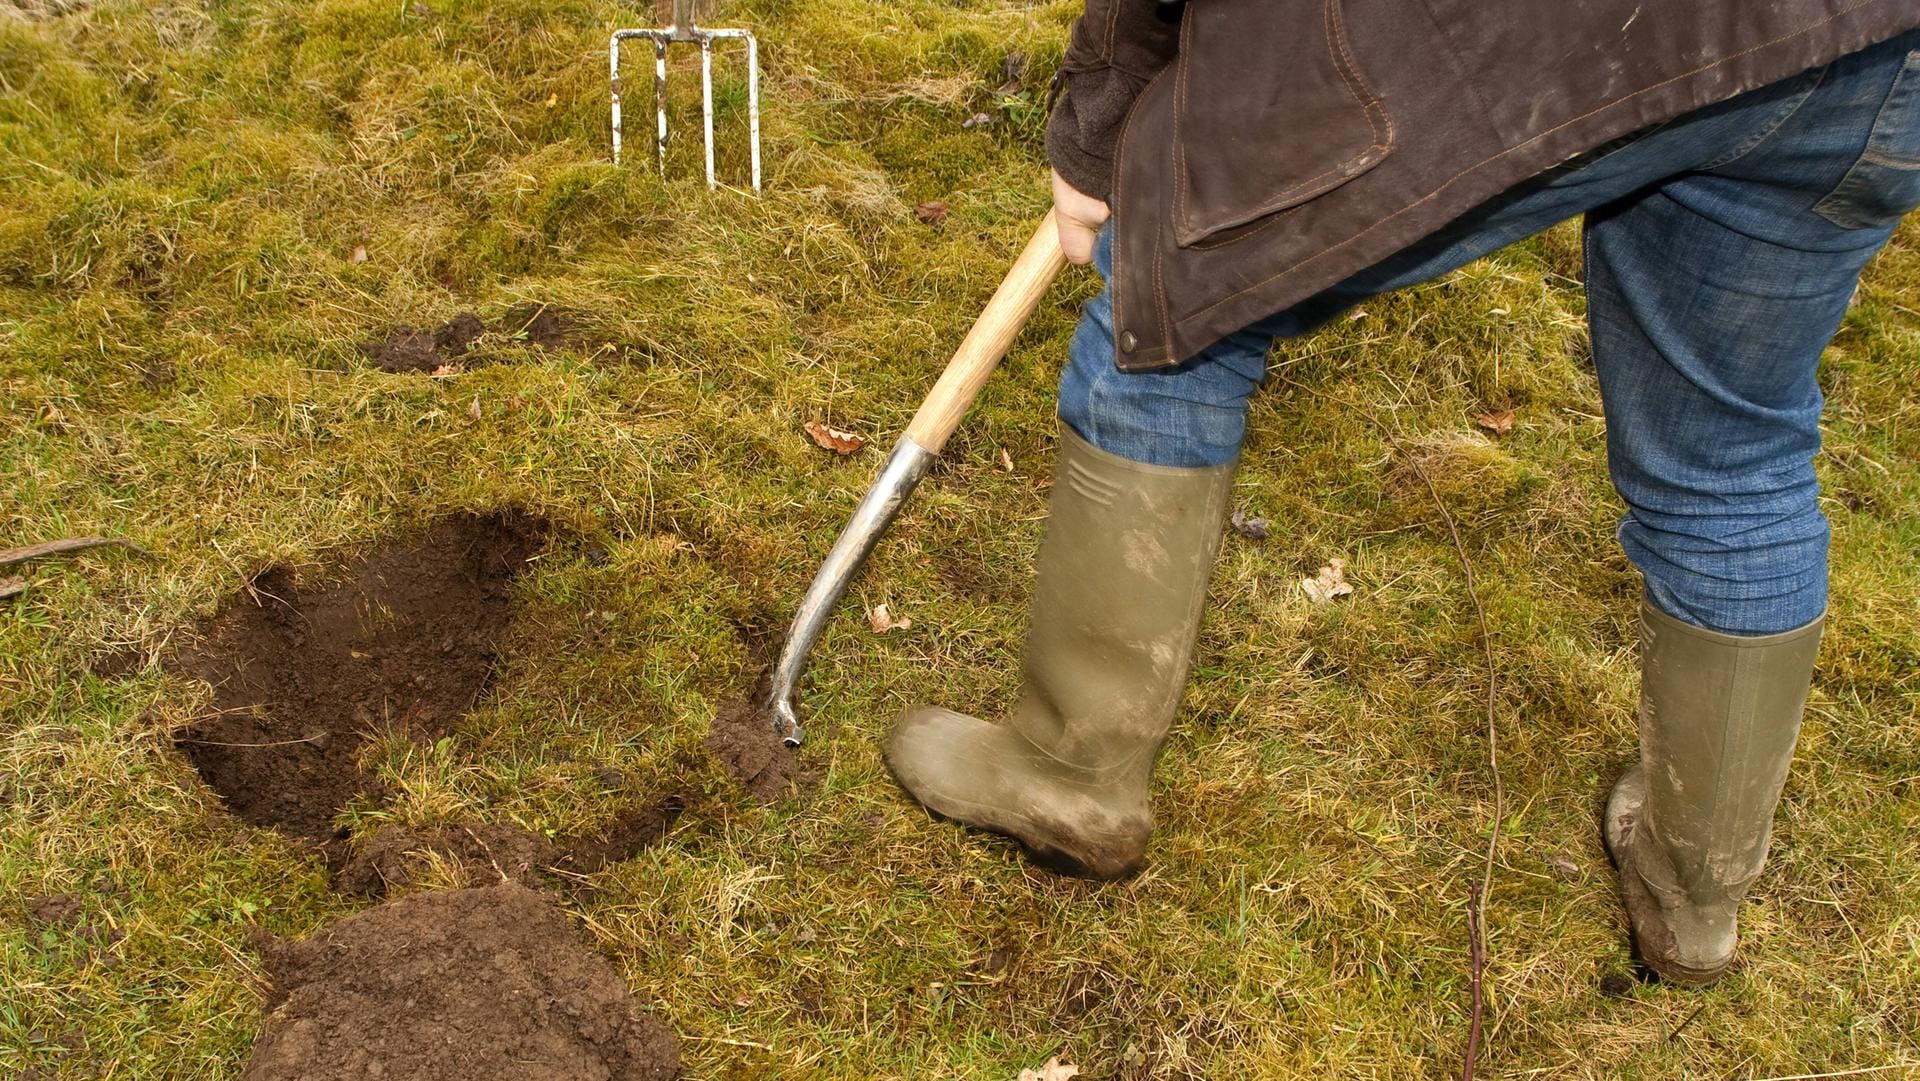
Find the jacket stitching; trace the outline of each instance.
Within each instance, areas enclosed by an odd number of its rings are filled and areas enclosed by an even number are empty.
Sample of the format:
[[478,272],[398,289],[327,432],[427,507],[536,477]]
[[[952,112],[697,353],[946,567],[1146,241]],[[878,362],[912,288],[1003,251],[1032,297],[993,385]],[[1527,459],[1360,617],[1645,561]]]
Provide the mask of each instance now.
[[[1296,183],[1271,196],[1267,202],[1247,213],[1247,221],[1267,214],[1289,203],[1294,195],[1343,172],[1370,155],[1389,153],[1398,138],[1391,116],[1353,58],[1347,40],[1340,0],[1325,0],[1323,14],[1330,56],[1349,94],[1361,108],[1369,126],[1372,140],[1369,146],[1316,175]],[[1180,119],[1184,106],[1190,50],[1186,32],[1192,23],[1191,18],[1184,23],[1173,122],[1176,194],[1175,213],[1182,225],[1192,227],[1184,145],[1180,137]],[[1196,243],[1190,246],[1204,250],[1211,245]]]
[[[1546,130],[1529,139],[1490,156],[1460,171],[1419,199],[1384,217],[1357,233],[1184,317],[1182,323],[1194,321],[1266,285],[1351,244],[1435,198],[1463,178],[1493,162],[1522,150],[1568,127],[1642,96],[1784,42],[1807,35],[1816,29],[1860,10],[1878,5],[1883,0],[1861,0],[1856,3],[1792,32],[1638,90]],[[1270,228],[1277,222],[1270,221],[1233,239],[1240,241]]]

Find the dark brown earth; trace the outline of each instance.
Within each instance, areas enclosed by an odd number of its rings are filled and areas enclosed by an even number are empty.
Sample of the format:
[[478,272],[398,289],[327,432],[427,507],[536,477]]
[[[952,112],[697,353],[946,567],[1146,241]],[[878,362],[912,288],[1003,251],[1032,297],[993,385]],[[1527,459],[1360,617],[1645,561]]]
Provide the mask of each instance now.
[[69,892],[28,897],[23,904],[29,922],[43,926],[64,927],[77,924],[83,908],[80,896]]
[[243,1081],[453,1081],[512,1078],[518,1081],[659,1081],[676,1076],[679,1060],[676,1037],[637,1003],[607,961],[580,945],[565,917],[539,894],[515,883],[422,894],[374,907],[295,944],[269,939],[261,944],[272,986],[268,1017],[242,1075]]
[[437,328],[428,329],[402,325],[393,329],[384,340],[362,343],[359,348],[380,369],[388,372],[431,371],[442,366],[458,362],[486,329],[482,321],[471,312],[462,312]]
[[818,781],[813,772],[804,767],[797,750],[785,746],[780,735],[774,730],[769,713],[750,704],[747,698],[725,700],[720,706],[704,745],[741,787],[761,802],[771,803],[787,795],[790,790],[807,791]]
[[176,733],[176,745],[234,813],[247,821],[318,840],[334,836],[332,819],[349,800],[373,788],[357,764],[358,751],[373,733],[391,728],[425,740],[443,736],[488,686],[496,671],[501,639],[511,619],[510,584],[547,537],[545,524],[516,512],[446,518],[411,540],[383,547],[350,566],[331,582],[311,582],[283,567],[268,570],[198,629],[197,640],[175,651],[169,666],[214,685],[214,700],[203,717]]
[[541,303],[531,303],[514,306],[505,313],[497,324],[498,330],[512,340],[521,341],[546,349],[562,349],[574,344],[575,330],[574,319],[564,312],[550,305]]
[[686,807],[682,797],[670,797],[648,805],[629,808],[599,833],[557,842],[513,824],[451,825],[428,829],[412,829],[398,825],[386,825],[358,843],[332,880],[336,889],[375,898],[417,885],[435,860],[452,869],[463,886],[477,886],[506,880],[537,887],[567,873],[588,874],[631,858],[664,838],[672,822]]
[[[403,325],[394,328],[383,339],[361,343],[359,348],[378,369],[388,372],[432,372],[447,365],[480,366],[496,360],[484,348],[478,351],[473,348],[489,328],[472,312],[462,312],[438,327],[429,329]],[[506,310],[492,329],[506,341],[531,345],[544,349],[563,349],[582,345],[576,319],[564,311],[544,303],[523,303]]]

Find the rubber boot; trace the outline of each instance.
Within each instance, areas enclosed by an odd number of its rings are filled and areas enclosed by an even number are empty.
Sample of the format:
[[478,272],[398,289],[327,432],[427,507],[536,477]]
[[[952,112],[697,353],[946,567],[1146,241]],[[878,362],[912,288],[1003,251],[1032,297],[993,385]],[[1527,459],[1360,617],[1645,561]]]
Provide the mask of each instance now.
[[1046,535],[1040,550],[1019,702],[1000,725],[932,705],[910,707],[897,721],[884,751],[891,770],[908,793],[932,812],[970,826],[1010,835],[1054,869],[1101,878],[1120,878],[1140,868],[1152,822],[1148,802],[1150,772],[1184,691],[1210,573],[1218,550],[1234,465],[1199,469],[1144,465],[1100,451],[1063,426]]
[[1735,958],[1739,904],[1765,863],[1772,819],[1788,772],[1821,635],[1822,619],[1785,633],[1754,637],[1727,635],[1687,624],[1643,602],[1641,617],[1643,674],[1639,717],[1641,762],[1613,788],[1605,815],[1604,835],[1621,877],[1624,900],[1639,957],[1661,979],[1681,986],[1702,987],[1718,980]]

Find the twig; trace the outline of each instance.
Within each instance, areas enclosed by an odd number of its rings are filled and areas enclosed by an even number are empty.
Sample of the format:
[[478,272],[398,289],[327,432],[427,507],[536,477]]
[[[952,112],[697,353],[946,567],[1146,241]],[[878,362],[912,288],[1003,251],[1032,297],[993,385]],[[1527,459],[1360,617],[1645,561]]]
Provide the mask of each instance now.
[[1672,1031],[1668,1034],[1663,1042],[1670,1043],[1677,1039],[1694,1021],[1705,1009],[1708,1003],[1703,1001]]
[[174,742],[210,746],[237,748],[265,748],[301,744],[315,742],[321,739],[320,735],[280,741],[251,743],[245,742],[228,742],[205,740],[183,737],[175,737]]
[[156,558],[151,551],[133,542],[122,539],[95,536],[67,538],[19,547],[0,550],[0,567],[9,567],[36,560],[75,553],[94,548],[109,546],[125,547],[148,559]]
[[1907,1062],[1882,1066],[1851,1069],[1842,1071],[1761,1078],[1753,1081],[1822,1081],[1829,1079],[1887,1072],[1902,1069],[1920,1070],[1920,1063]]
[[1457,524],[1426,468],[1377,417],[1368,414],[1396,451],[1412,467],[1426,487],[1437,510],[1446,525],[1463,574],[1466,589],[1476,616],[1486,672],[1485,721],[1489,769],[1494,790],[1492,822],[1480,880],[1471,887],[1468,902],[1468,923],[1471,964],[1470,984],[1471,1008],[1469,1036],[1463,1059],[1462,1081],[1473,1081],[1483,1032],[1485,1003],[1484,974],[1486,955],[1482,906],[1490,893],[1504,814],[1504,787],[1499,765],[1497,730],[1498,672],[1488,620],[1479,594],[1475,573]]

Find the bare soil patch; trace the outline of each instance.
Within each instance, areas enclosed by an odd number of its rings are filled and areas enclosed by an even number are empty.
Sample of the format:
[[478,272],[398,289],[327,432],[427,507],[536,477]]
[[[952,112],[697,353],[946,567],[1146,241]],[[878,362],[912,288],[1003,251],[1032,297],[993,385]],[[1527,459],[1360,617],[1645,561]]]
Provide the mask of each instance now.
[[517,512],[448,517],[414,539],[377,549],[329,582],[310,582],[283,566],[266,571],[198,630],[197,640],[176,651],[171,667],[212,684],[215,696],[209,712],[176,734],[176,745],[233,812],[249,822],[318,840],[334,836],[332,819],[351,798],[372,791],[372,779],[358,767],[358,751],[373,733],[394,729],[426,740],[444,735],[488,686],[496,671],[500,641],[512,618],[509,585],[548,535],[545,524]]
[[361,343],[360,348],[380,370],[396,373],[412,371],[427,372],[460,361],[486,329],[484,324],[474,313],[462,312],[438,327],[430,329],[402,325],[393,329],[384,340]]
[[804,765],[797,750],[786,746],[772,726],[770,713],[750,703],[760,697],[757,693],[751,698],[729,699],[720,705],[704,745],[739,786],[762,803],[772,803],[794,791],[803,793],[812,789],[818,780],[816,773]]
[[528,1081],[663,1081],[679,1072],[677,1039],[638,1004],[607,961],[581,945],[564,915],[533,890],[509,882],[490,887],[421,894],[374,907],[296,944],[270,939],[260,943],[272,985],[268,1017],[242,1075],[243,1081],[447,1081],[451,1079],[512,1078]]
[[462,886],[477,886],[507,880],[534,887],[545,885],[556,876],[591,873],[632,858],[663,839],[675,818],[685,809],[685,799],[675,796],[626,810],[602,831],[582,837],[554,841],[511,823],[454,825],[419,830],[397,825],[384,826],[359,843],[333,877],[335,889],[376,898],[418,884],[435,862],[451,869]]
[[[490,329],[476,314],[463,312],[437,327],[396,326],[382,339],[360,343],[359,348],[378,369],[391,373],[412,372],[433,372],[445,366],[477,367],[499,359],[484,348],[473,348]],[[550,305],[536,302],[517,305],[504,312],[491,329],[502,340],[554,350],[578,347],[584,344],[577,317]]]

